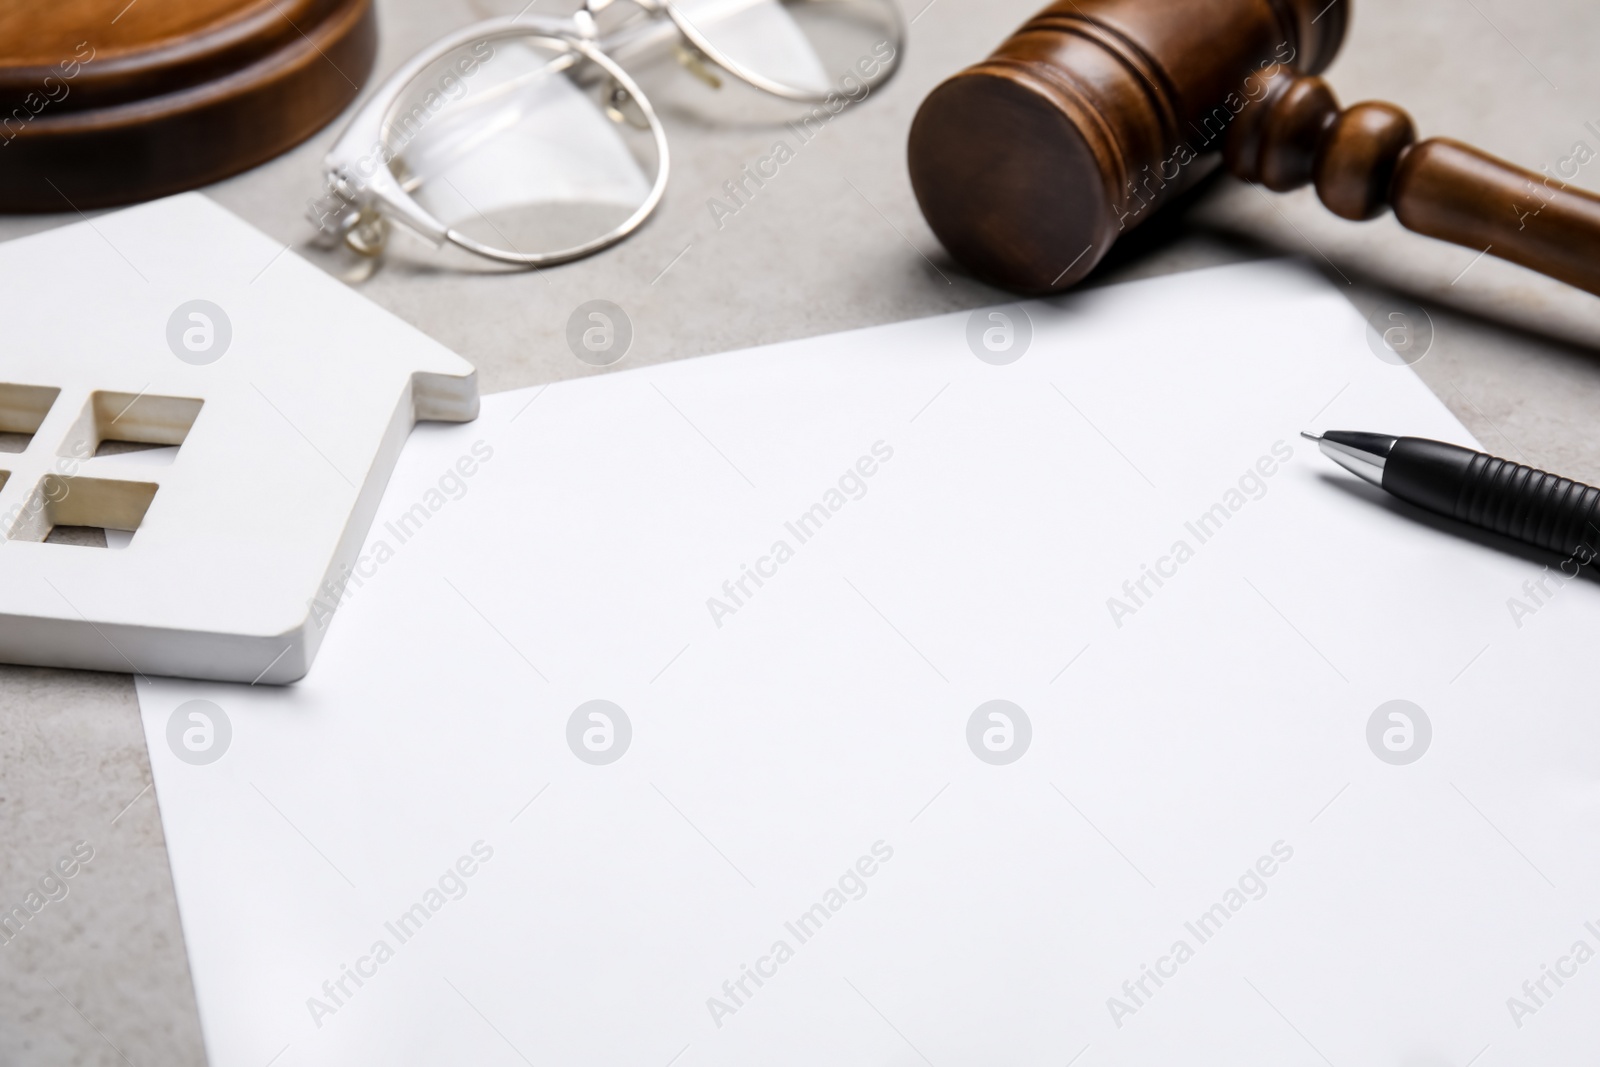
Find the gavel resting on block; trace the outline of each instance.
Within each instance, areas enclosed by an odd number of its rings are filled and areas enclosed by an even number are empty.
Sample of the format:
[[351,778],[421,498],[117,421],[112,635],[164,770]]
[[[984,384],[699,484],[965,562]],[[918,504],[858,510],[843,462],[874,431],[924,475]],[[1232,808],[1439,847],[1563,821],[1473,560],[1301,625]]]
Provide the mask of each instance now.
[[1062,0],[1041,11],[986,60],[943,82],[924,102],[912,126],[908,155],[913,188],[930,226],[949,252],[981,277],[1015,291],[1039,294],[1065,290],[1086,276],[1122,234],[1143,222],[1223,160],[1232,174],[1280,193],[1313,183],[1323,204],[1343,218],[1366,221],[1391,208],[1408,229],[1507,259],[1600,295],[1600,198],[1566,186],[1556,175],[1526,171],[1464,144],[1442,138],[1418,142],[1410,116],[1391,104],[1368,101],[1343,110],[1321,77],[1342,43],[1351,0]]

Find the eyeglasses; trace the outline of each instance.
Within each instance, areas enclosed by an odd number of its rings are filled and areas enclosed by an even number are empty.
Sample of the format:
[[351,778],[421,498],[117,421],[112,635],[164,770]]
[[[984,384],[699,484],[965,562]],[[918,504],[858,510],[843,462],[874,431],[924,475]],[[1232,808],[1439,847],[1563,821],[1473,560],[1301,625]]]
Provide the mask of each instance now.
[[778,99],[811,105],[824,121],[892,76],[903,46],[904,24],[894,0],[588,0],[569,20],[531,15],[491,19],[453,33],[416,55],[390,76],[353,118],[325,159],[326,195],[311,204],[310,214],[325,236],[369,257],[381,253],[396,222],[438,247],[447,243],[498,263],[537,267],[572,261],[611,246],[637,230],[660,204],[669,178],[669,151],[663,123],[633,77],[617,62],[672,52],[686,71],[715,89],[725,75]]

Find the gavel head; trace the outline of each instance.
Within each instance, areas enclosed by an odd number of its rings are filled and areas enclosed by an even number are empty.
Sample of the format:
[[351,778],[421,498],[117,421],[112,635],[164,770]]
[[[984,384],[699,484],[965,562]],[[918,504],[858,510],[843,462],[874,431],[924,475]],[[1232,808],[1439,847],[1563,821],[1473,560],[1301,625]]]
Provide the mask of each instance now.
[[1062,0],[1037,14],[986,60],[946,80],[924,101],[912,125],[908,153],[913,188],[926,219],[948,251],[978,276],[1011,290],[1034,294],[1061,291],[1086,276],[1124,232],[1141,223],[1212,168],[1235,117],[1267,95],[1268,81],[1286,68],[1317,74],[1331,62],[1344,38],[1349,0]]

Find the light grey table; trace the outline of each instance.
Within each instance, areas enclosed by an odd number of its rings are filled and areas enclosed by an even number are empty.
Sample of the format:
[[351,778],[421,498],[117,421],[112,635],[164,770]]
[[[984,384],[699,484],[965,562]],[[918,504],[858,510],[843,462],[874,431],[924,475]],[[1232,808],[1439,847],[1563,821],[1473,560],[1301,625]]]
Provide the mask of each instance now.
[[[966,277],[940,250],[917,212],[903,163],[906,131],[920,99],[940,79],[984,55],[1043,0],[906,0],[914,20],[904,68],[892,84],[828,126],[746,207],[718,228],[706,204],[725,181],[769,150],[774,130],[720,127],[669,114],[675,174],[664,208],[640,235],[604,255],[540,274],[462,275],[396,265],[362,285],[364,294],[474,361],[485,393],[598,372],[573,358],[562,339],[568,314],[586,299],[609,298],[629,311],[637,338],[621,368],[1000,302],[1006,297]],[[205,1061],[165,846],[132,684],[127,677],[0,667],[0,906],[10,907],[77,841],[89,841],[95,856],[69,890],[0,950],[0,1065],[124,1064],[169,1067]],[[1415,370],[1487,447],[1600,483],[1600,439],[1591,428],[1600,407],[1600,302],[1509,265],[1407,234],[1391,218],[1357,226],[1331,217],[1307,191],[1278,198],[1224,179],[1211,186],[1188,216],[1096,283],[1273,255],[1300,255],[1321,269],[1364,313],[1410,298],[1430,308],[1436,332],[1432,349]],[[1344,101],[1385,98],[1410,109],[1424,135],[1448,133],[1532,167],[1561,160],[1579,139],[1600,146],[1584,122],[1600,118],[1600,7],[1583,0],[1358,0],[1352,33],[1329,78]],[[305,242],[304,202],[318,191],[320,160],[339,124],[278,160],[208,189],[209,195],[287,245]],[[447,30],[501,10],[497,0],[380,0],[380,74]],[[0,238],[11,238],[78,220],[70,215],[0,219]],[[1600,188],[1599,161],[1579,175],[1578,184]],[[1285,336],[1283,358],[1294,359],[1296,337]]]

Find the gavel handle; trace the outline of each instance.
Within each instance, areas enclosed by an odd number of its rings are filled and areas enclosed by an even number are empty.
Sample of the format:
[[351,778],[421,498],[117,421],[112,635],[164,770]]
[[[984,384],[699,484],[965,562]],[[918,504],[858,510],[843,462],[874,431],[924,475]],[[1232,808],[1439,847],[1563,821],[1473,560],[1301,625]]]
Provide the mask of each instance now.
[[1382,102],[1361,103],[1342,110],[1323,79],[1283,69],[1272,78],[1263,99],[1242,111],[1229,134],[1224,156],[1233,174],[1281,192],[1314,183],[1322,202],[1340,216],[1355,220],[1372,219],[1390,208],[1407,229],[1503,258],[1600,296],[1600,197],[1564,184],[1559,178],[1526,170],[1467,145],[1441,137],[1416,143],[1414,125],[1403,110]]
[[1563,185],[1558,179],[1527,171],[1465,144],[1438,137],[1413,146],[1401,157],[1389,195],[1397,218],[1409,230],[1481,251],[1485,251],[1600,296],[1600,197]]

